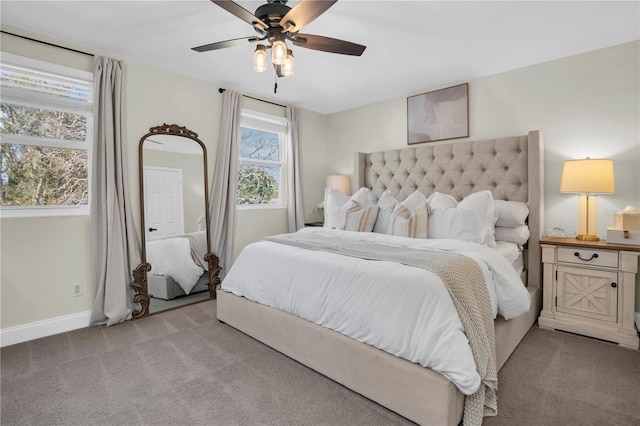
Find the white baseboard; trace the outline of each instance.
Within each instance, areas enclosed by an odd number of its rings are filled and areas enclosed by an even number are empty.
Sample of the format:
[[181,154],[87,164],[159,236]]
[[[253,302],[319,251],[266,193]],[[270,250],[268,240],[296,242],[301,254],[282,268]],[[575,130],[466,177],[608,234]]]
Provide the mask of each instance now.
[[23,342],[53,335],[89,326],[91,311],[86,311],[78,313],[30,323],[0,330],[0,347],[3,347]]

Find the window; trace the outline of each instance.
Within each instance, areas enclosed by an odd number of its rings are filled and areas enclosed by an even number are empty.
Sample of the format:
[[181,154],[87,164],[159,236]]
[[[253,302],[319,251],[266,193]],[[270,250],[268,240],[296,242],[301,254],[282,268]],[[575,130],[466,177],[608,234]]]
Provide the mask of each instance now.
[[238,152],[237,205],[248,207],[285,207],[286,193],[286,143],[286,118],[243,110],[240,125],[240,138]]
[[3,217],[47,216],[89,214],[89,200],[90,156],[93,137],[93,77],[91,73],[3,53],[0,69],[0,159],[0,211]]

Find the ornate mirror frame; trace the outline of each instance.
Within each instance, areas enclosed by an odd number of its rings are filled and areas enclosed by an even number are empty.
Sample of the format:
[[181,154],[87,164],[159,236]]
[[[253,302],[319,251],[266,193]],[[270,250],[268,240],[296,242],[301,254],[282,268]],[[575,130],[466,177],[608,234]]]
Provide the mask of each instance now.
[[210,231],[210,219],[208,185],[207,150],[203,142],[198,138],[198,134],[184,127],[173,124],[169,125],[165,123],[160,126],[150,128],[149,132],[140,139],[139,146],[139,179],[140,201],[141,245],[141,262],[133,272],[134,280],[130,285],[134,292],[133,302],[140,305],[140,309],[133,309],[131,318],[136,319],[149,316],[150,297],[147,284],[147,274],[151,269],[151,264],[146,261],[146,247],[145,200],[144,185],[143,142],[150,137],[160,135],[170,135],[188,138],[198,143],[203,151],[205,209],[207,252],[204,259],[207,263],[209,270],[208,286],[210,299],[216,299],[216,286],[221,282],[219,274],[221,270],[218,256],[211,252]]

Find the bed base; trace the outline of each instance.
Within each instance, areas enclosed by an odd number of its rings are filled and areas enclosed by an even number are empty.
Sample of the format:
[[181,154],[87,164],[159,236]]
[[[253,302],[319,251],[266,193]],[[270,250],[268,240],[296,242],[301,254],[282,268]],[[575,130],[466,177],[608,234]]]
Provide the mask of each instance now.
[[[453,383],[440,374],[426,368],[345,336],[339,333],[282,311],[260,304],[224,291],[218,291],[217,317],[221,321],[241,331],[356,392],[409,419],[423,425],[458,425],[462,419],[464,396]],[[498,369],[502,366],[535,321],[540,310],[541,294],[537,286],[529,290],[532,295],[532,305],[529,312],[511,321],[496,320],[496,346]]]

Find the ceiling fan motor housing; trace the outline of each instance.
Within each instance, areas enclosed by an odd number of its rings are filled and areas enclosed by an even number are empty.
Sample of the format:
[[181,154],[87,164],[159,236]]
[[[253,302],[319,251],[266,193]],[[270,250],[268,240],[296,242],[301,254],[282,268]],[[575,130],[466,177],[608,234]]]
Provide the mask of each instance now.
[[267,36],[270,38],[275,37],[275,33],[282,33],[282,28],[280,24],[281,20],[291,9],[290,7],[285,5],[286,1],[282,2],[270,2],[257,8],[254,15],[270,27],[264,31],[258,27],[254,26],[254,30],[263,36]]

